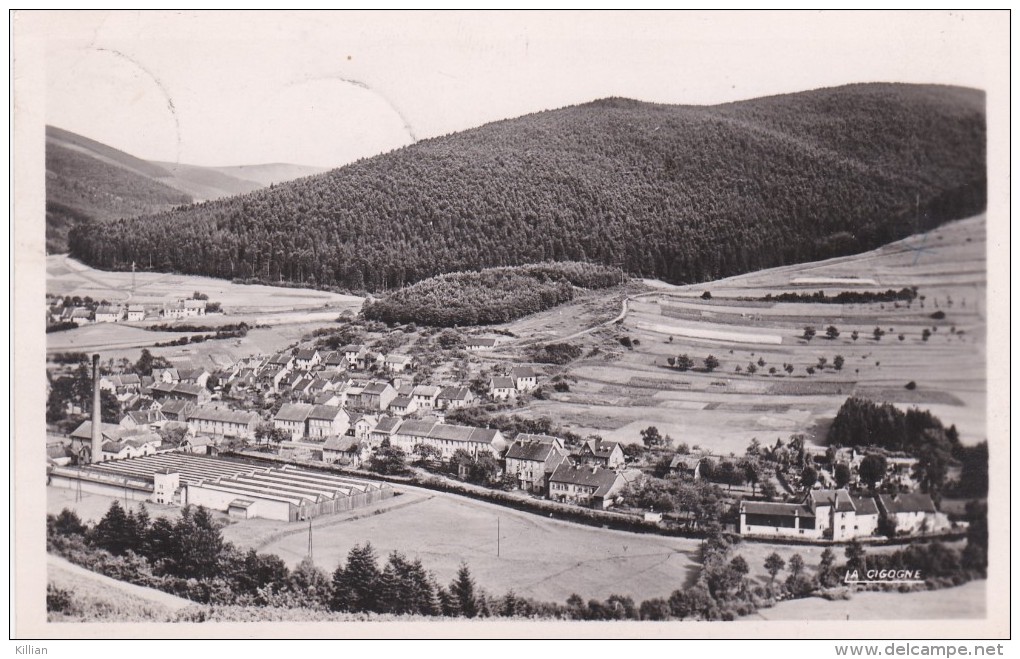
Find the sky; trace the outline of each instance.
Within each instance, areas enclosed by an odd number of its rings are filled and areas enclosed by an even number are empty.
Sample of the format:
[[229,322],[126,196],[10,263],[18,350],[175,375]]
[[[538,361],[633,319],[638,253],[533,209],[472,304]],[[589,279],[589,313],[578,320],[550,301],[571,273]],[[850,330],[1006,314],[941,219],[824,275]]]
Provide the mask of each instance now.
[[528,113],[616,95],[659,103],[710,104],[856,82],[885,81],[951,84],[986,88],[986,62],[1001,53],[1001,39],[1008,39],[1008,18],[979,12],[396,12],[21,12],[15,18],[15,38],[38,40],[45,59],[45,122],[85,135],[145,159],[204,165],[246,165],[277,162],[334,167],[437,136]]

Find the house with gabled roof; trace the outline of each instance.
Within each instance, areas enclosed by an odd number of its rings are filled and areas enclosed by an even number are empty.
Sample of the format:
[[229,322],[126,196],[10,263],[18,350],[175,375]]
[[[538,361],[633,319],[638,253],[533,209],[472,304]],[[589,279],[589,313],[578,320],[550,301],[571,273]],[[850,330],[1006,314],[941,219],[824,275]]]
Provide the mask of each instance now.
[[411,396],[418,405],[419,409],[426,410],[431,410],[436,408],[436,402],[441,391],[440,387],[429,385],[419,385],[414,387]]
[[351,365],[355,364],[359,357],[362,356],[367,349],[363,344],[350,344],[341,347],[339,351],[347,361]]
[[417,444],[431,445],[440,451],[442,459],[447,460],[458,450],[464,450],[474,456],[483,453],[488,453],[499,459],[506,448],[507,443],[501,432],[497,430],[445,424],[432,417],[421,420],[406,420],[400,424],[390,443],[403,449],[410,455]]
[[313,398],[312,403],[316,405],[326,405],[339,407],[343,407],[343,397],[334,391],[326,391],[320,394],[319,394]]
[[387,382],[372,382],[363,388],[360,395],[360,403],[362,407],[368,408],[374,410],[386,410],[392,401],[396,396],[396,390]]
[[436,401],[436,409],[458,409],[466,407],[472,404],[475,399],[474,393],[468,387],[444,387],[437,396]]
[[101,305],[95,310],[95,323],[114,323],[118,322],[124,318],[124,308],[119,305]]
[[309,371],[322,362],[322,356],[316,348],[298,350],[295,357],[295,367],[300,370]]
[[312,411],[313,406],[305,403],[288,403],[283,405],[273,418],[274,427],[278,428],[288,433],[294,441],[296,441],[308,435],[308,429],[307,420]]
[[196,402],[176,399],[168,399],[159,403],[159,410],[168,421],[186,422],[189,413],[197,407]]
[[406,416],[413,413],[419,409],[416,400],[409,396],[396,396],[390,403],[387,409],[388,413],[398,416]]
[[505,473],[509,476],[517,476],[519,488],[527,491],[548,495],[548,478],[558,466],[567,460],[569,453],[564,449],[562,441],[555,437],[520,433],[505,453]]
[[148,429],[160,427],[168,420],[160,409],[150,409],[128,411],[122,418],[119,425],[123,428],[128,429]]
[[351,417],[351,426],[348,431],[348,434],[353,436],[360,440],[368,440],[370,434],[376,426],[379,421],[379,416],[371,414],[356,414]]
[[153,368],[152,375],[155,382],[175,383],[180,381],[179,369],[172,367],[166,368]]
[[739,530],[741,534],[763,537],[791,537],[817,540],[824,539],[842,542],[873,535],[877,529],[879,516],[873,497],[852,497],[846,489],[816,489],[808,492],[801,502],[779,503],[752,501],[742,501],[739,508],[740,516]]
[[611,469],[623,468],[625,462],[625,456],[619,443],[600,439],[588,439],[578,446],[573,455],[573,460],[579,464],[596,465]]
[[190,430],[195,434],[203,434],[226,438],[254,439],[256,428],[260,421],[260,417],[254,412],[234,410],[209,406],[197,407],[188,416],[187,422]]
[[605,510],[613,505],[617,496],[622,492],[626,485],[626,480],[615,471],[597,466],[575,465],[565,461],[557,467],[548,478],[549,498],[556,501],[575,503]]
[[267,363],[267,367],[274,367],[283,368],[290,372],[294,367],[295,361],[294,356],[285,352],[274,354]]
[[922,492],[884,494],[878,495],[878,506],[882,515],[895,530],[896,535],[914,535],[937,532],[949,528],[950,524],[947,516],[939,511],[930,495]]
[[90,309],[83,307],[78,307],[72,309],[69,315],[68,320],[75,323],[78,327],[94,322],[94,314]]
[[346,410],[338,406],[320,405],[314,405],[308,415],[308,438],[319,439],[345,435],[350,427],[350,417]]
[[701,478],[701,467],[704,459],[702,456],[689,454],[677,454],[671,460],[669,470],[671,474],[690,480],[697,480]]
[[323,463],[336,464],[353,468],[360,468],[363,462],[369,454],[367,445],[362,441],[350,436],[329,437],[321,447]]
[[349,366],[349,362],[345,357],[343,352],[339,351],[330,351],[322,358],[322,363],[325,368],[335,370],[346,370]]
[[378,447],[385,441],[389,441],[392,446],[393,442],[393,437],[402,423],[402,419],[392,416],[381,416],[376,424],[369,434],[369,442],[372,447]]
[[400,373],[411,369],[413,364],[413,360],[410,356],[402,354],[391,353],[384,358],[383,363],[386,370],[392,373]]
[[501,376],[491,377],[489,384],[489,396],[495,400],[507,400],[516,396],[517,389],[512,378]]
[[132,304],[127,306],[127,322],[136,322],[145,321],[146,313],[144,306],[137,304]]
[[529,366],[518,366],[511,369],[509,376],[512,378],[515,388],[519,391],[525,392],[535,389],[538,385],[538,380],[539,374],[535,369]]

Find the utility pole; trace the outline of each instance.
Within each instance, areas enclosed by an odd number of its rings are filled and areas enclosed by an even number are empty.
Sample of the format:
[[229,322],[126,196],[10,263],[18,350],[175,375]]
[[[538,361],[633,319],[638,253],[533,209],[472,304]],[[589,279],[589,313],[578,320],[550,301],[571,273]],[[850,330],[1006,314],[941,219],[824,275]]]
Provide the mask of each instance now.
[[500,557],[500,518],[501,517],[497,516],[497,557]]
[[313,517],[309,516],[308,539],[308,555],[309,559],[313,559],[313,546],[312,523],[312,518]]

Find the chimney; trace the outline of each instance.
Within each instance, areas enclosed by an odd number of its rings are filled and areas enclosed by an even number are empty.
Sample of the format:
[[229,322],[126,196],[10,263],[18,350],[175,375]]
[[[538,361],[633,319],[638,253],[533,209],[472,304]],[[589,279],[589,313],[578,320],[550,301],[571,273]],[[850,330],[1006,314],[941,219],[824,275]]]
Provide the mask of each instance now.
[[102,458],[102,432],[101,409],[100,384],[99,354],[94,354],[92,358],[93,394],[92,429],[91,454],[91,463],[100,462]]

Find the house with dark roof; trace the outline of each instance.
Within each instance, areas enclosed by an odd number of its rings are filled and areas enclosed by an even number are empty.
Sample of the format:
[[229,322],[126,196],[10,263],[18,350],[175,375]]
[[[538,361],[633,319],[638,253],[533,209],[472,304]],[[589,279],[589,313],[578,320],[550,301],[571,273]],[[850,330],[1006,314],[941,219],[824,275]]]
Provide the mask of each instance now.
[[572,457],[577,464],[596,465],[610,469],[623,468],[625,461],[625,456],[619,443],[597,439],[589,439],[582,443],[574,452]]
[[275,427],[285,431],[296,441],[308,435],[308,429],[307,420],[312,411],[313,406],[305,403],[288,403],[283,405],[274,417],[273,422]]
[[336,351],[331,351],[323,357],[322,362],[323,366],[328,369],[339,370],[344,370],[349,367],[349,363],[342,352]]
[[409,396],[396,396],[390,403],[387,409],[388,413],[398,416],[406,416],[418,410],[418,404],[416,400]]
[[402,419],[392,416],[382,416],[375,425],[369,434],[369,442],[372,447],[377,447],[387,440],[392,444],[394,436],[402,422]]
[[392,373],[400,373],[412,369],[413,360],[410,356],[401,354],[391,353],[384,358],[383,363],[386,370]]
[[340,348],[339,352],[347,361],[351,365],[355,364],[359,357],[362,356],[367,349],[363,344],[349,344]]
[[465,349],[471,351],[492,350],[499,344],[496,338],[474,337],[467,337],[465,340]]
[[168,421],[186,422],[189,413],[198,406],[192,401],[174,399],[168,399],[159,403],[158,409]]
[[360,467],[369,454],[369,450],[366,443],[350,436],[343,437],[329,437],[321,447],[323,462],[356,468]]
[[495,400],[506,400],[517,395],[517,389],[512,378],[500,376],[497,376],[490,379],[489,384],[489,396]]
[[519,366],[511,369],[510,376],[514,382],[515,388],[519,391],[529,391],[537,387],[539,374],[535,369],[529,366]]
[[439,387],[428,385],[417,385],[412,391],[412,397],[418,405],[418,408],[424,410],[431,410],[436,408],[436,402],[441,391]]
[[764,537],[795,537],[807,539],[824,539],[842,542],[874,535],[878,526],[879,512],[872,497],[852,497],[846,489],[817,489],[809,492],[801,502],[779,503],[744,501],[740,503],[740,534]]
[[254,439],[256,429],[261,418],[255,413],[214,407],[198,407],[188,415],[187,421],[189,428],[193,434],[204,434],[218,437],[229,438]]
[[307,418],[308,428],[308,437],[318,439],[345,435],[350,427],[350,417],[346,410],[338,406],[322,405],[314,405],[309,413]]
[[444,410],[447,409],[457,409],[469,406],[474,402],[475,397],[472,391],[466,387],[444,387],[437,396],[436,401],[436,408]]
[[546,441],[544,436],[521,433],[508,448],[505,457],[505,474],[517,477],[519,488],[530,492],[548,495],[548,479],[555,469],[567,460],[568,454],[560,440],[554,437],[548,437],[550,441]]
[[145,429],[150,429],[153,427],[160,427],[166,422],[167,418],[160,409],[154,409],[150,408],[146,409],[135,410],[127,412],[121,420],[119,425],[123,428],[128,429],[140,428]]
[[143,321],[146,316],[146,312],[144,306],[137,304],[132,304],[127,307],[127,322],[136,322]]
[[672,458],[669,468],[671,474],[690,480],[698,480],[701,476],[700,471],[703,457],[695,455],[684,455],[678,454]]
[[97,323],[118,322],[124,318],[124,308],[119,305],[101,305],[96,309],[95,316],[95,322]]
[[882,515],[886,519],[889,526],[895,529],[896,535],[915,535],[938,532],[949,528],[950,524],[947,516],[938,511],[930,495],[918,492],[911,493],[883,494],[878,496],[878,506]]
[[626,480],[615,471],[597,466],[576,465],[565,462],[556,467],[548,478],[549,498],[556,501],[577,503],[599,509],[608,509],[626,486]]
[[322,362],[322,356],[316,348],[299,350],[294,357],[296,368],[305,371],[309,371]]
[[128,437],[104,442],[102,446],[102,460],[105,461],[132,458],[155,454],[159,448],[162,440],[158,434],[154,433]]
[[409,455],[417,444],[422,444],[435,447],[440,451],[442,459],[447,460],[458,450],[464,450],[474,456],[486,452],[499,459],[506,448],[507,443],[501,432],[497,430],[445,424],[433,417],[417,421],[404,421],[393,435],[391,443],[404,449]]
[[362,389],[360,397],[360,402],[361,406],[375,410],[386,410],[394,398],[396,398],[396,390],[387,382],[371,382]]
[[379,416],[372,414],[356,414],[351,417],[351,425],[347,434],[355,437],[360,440],[368,440],[370,434],[379,422]]

